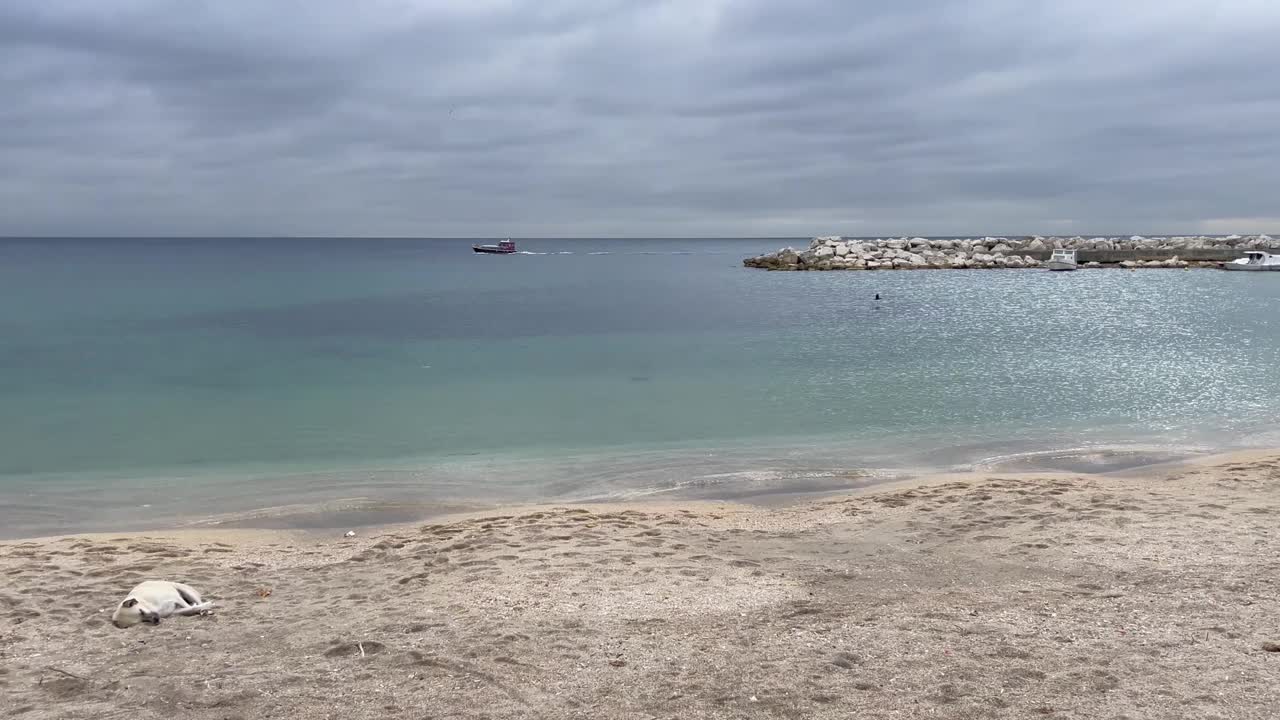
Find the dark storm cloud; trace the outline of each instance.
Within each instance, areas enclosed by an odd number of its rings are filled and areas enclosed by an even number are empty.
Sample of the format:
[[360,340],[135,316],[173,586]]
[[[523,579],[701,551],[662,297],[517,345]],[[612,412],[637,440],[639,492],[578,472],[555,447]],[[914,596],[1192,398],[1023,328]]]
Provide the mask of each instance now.
[[0,13],[0,234],[663,235],[1252,231],[1280,229],[1272,193],[1280,184],[1280,85],[1271,78],[1280,7],[1270,2],[1165,1],[1044,3],[1008,0],[896,3],[748,0],[330,1],[7,0]]

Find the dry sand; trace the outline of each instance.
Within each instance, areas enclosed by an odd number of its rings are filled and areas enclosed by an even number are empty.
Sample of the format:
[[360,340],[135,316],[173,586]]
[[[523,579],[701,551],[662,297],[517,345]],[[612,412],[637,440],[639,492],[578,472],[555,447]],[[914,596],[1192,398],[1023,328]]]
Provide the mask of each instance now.
[[[1150,476],[1000,476],[948,478],[779,509],[715,505],[542,508],[364,533],[355,539],[256,531],[72,537],[0,544],[0,716],[7,718],[245,718],[660,718],[819,717],[912,718],[1266,718],[1280,716],[1280,654],[1262,648],[1280,640],[1280,459],[1273,455],[1184,468]],[[221,605],[216,614],[120,631],[107,624],[111,608],[137,580],[158,578],[189,581]]]

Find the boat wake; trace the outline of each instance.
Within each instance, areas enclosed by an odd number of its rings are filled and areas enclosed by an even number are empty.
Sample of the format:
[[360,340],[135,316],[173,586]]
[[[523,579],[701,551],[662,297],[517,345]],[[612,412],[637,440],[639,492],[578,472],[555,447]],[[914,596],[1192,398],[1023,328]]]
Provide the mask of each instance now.
[[541,252],[524,250],[513,253],[517,255],[538,256],[565,255],[573,255],[602,256],[613,255],[636,256],[681,256],[704,255],[724,255],[733,253],[718,251],[708,251],[704,252],[694,251],[641,251],[631,252],[597,251],[582,253],[571,251],[549,251]]

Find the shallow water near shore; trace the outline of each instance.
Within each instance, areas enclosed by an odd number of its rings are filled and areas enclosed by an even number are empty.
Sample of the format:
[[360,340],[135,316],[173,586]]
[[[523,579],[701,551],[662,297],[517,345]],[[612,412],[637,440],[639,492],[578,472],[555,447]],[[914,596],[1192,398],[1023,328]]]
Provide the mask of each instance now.
[[1264,381],[1280,363],[1280,286],[1274,277],[1203,270],[1056,274],[1033,270],[793,274],[745,270],[742,258],[803,240],[521,241],[517,257],[476,257],[463,240],[0,240],[0,393],[0,523],[8,535],[138,527],[272,507],[333,503],[402,503],[422,511],[475,504],[654,497],[750,497],[847,488],[917,472],[971,466],[1106,472],[1212,450],[1280,445],[1270,428],[1280,402]]

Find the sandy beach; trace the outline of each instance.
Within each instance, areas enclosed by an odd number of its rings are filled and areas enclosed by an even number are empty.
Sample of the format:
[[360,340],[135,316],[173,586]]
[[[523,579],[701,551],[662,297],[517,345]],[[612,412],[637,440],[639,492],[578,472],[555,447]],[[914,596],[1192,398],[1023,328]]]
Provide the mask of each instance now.
[[[1280,653],[1265,649],[1280,641],[1280,453],[1228,456],[1136,475],[1004,474],[940,476],[776,509],[724,503],[517,508],[419,525],[362,529],[358,536],[244,529],[65,537],[0,543],[0,716],[27,720],[62,718],[609,718],[1265,718],[1280,708]],[[220,606],[213,614],[121,630],[108,624],[111,608],[142,579],[176,579],[195,585]]]

